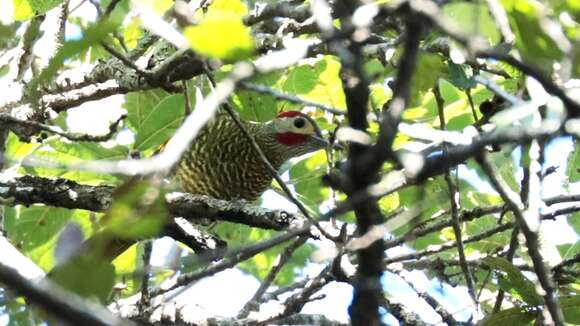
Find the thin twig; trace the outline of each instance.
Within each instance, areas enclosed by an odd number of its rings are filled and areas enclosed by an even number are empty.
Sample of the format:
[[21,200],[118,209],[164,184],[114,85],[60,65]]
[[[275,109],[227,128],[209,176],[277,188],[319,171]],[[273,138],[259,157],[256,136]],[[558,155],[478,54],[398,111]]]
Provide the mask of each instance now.
[[[475,307],[478,305],[476,296],[474,283],[472,274],[466,262],[466,258],[465,251],[462,240],[461,222],[459,213],[460,209],[460,194],[457,184],[452,179],[449,168],[444,172],[444,178],[447,184],[449,194],[451,210],[452,226],[457,245],[457,249],[460,262],[462,262],[461,267],[468,290]],[[444,111],[444,100],[440,93],[439,86],[434,86],[433,91],[437,105],[440,124],[440,129],[445,130],[446,128],[446,123]],[[447,147],[444,143],[443,148],[444,153],[447,151]]]
[[234,250],[227,253],[222,261],[197,272],[187,273],[180,276],[178,278],[173,284],[152,290],[150,294],[152,298],[175,289],[192,283],[205,277],[213,275],[219,272],[233,267],[242,261],[250,259],[257,254],[280,244],[288,241],[305,234],[310,231],[310,226],[305,226],[259,243]]
[[418,296],[424,300],[436,313],[440,315],[444,323],[447,323],[447,325],[457,325],[457,322],[451,313],[444,307],[432,296],[426,291],[421,290],[417,287],[407,271],[399,271],[394,272],[400,277],[416,292]]
[[343,110],[337,109],[323,104],[310,101],[290,94],[286,94],[265,86],[259,85],[245,81],[238,84],[241,89],[257,92],[263,94],[269,95],[277,99],[283,100],[289,102],[318,108],[333,114],[338,115],[344,115],[346,112]]
[[262,297],[275,279],[278,274],[284,266],[291,258],[293,253],[307,241],[308,237],[301,237],[285,248],[283,252],[279,256],[274,266],[270,270],[252,297],[244,306],[240,311],[237,318],[243,318],[247,316],[251,310],[256,310]]
[[97,142],[106,141],[110,139],[117,131],[120,124],[124,119],[127,115],[122,115],[115,121],[109,126],[109,132],[104,135],[97,135],[99,136],[92,135],[75,133],[67,132],[63,132],[56,129],[57,127],[53,126],[30,120],[24,120],[16,118],[8,114],[4,113],[0,113],[0,121],[3,121],[5,123],[13,123],[32,128],[49,132],[53,134],[61,136],[69,140],[74,141],[88,141]]

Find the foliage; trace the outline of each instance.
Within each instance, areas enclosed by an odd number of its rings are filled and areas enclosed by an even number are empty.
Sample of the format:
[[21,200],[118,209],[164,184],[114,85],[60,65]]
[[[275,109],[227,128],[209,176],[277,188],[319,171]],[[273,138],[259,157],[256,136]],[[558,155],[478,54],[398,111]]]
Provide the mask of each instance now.
[[[562,233],[576,236],[563,241],[539,231],[540,245],[530,242],[518,216],[490,179],[490,174],[482,165],[482,152],[495,168],[494,173],[517,198],[526,223],[561,206],[535,205],[546,194],[577,193],[580,178],[579,113],[564,100],[580,101],[580,8],[576,0],[564,0],[545,3],[523,0],[502,0],[500,14],[483,2],[437,1],[435,16],[453,24],[453,28],[404,5],[395,9],[390,1],[378,1],[347,15],[353,22],[333,11],[334,30],[323,30],[324,13],[316,21],[308,10],[310,3],[287,2],[282,10],[273,2],[234,0],[201,1],[204,7],[184,9],[171,1],[87,1],[77,4],[86,12],[96,12],[96,18],[75,14],[73,1],[1,0],[0,7],[11,6],[12,14],[0,21],[0,81],[23,90],[17,100],[1,95],[0,112],[32,123],[0,120],[0,152],[6,159],[0,177],[0,229],[23,256],[28,257],[62,287],[91,301],[106,304],[141,293],[143,281],[153,290],[178,275],[205,271],[250,247],[278,236],[284,232],[219,221],[214,225],[196,225],[209,234],[227,242],[229,252],[197,254],[178,243],[163,265],[150,267],[141,241],[111,262],[97,255],[78,255],[63,262],[57,259],[63,250],[83,246],[83,241],[105,234],[134,242],[162,234],[172,217],[164,203],[165,194],[175,188],[162,182],[152,183],[93,168],[73,168],[81,163],[146,158],[156,155],[186,119],[190,110],[209,110],[200,105],[244,63],[255,63],[251,76],[235,83],[235,90],[227,100],[243,121],[270,122],[280,111],[301,110],[312,116],[328,138],[336,139],[340,146],[292,160],[280,171],[297,198],[314,218],[327,217],[323,222],[337,236],[343,223],[349,240],[363,233],[366,209],[376,203],[376,224],[386,223],[388,236],[378,236],[375,242],[403,246],[412,257],[388,253],[383,269],[392,272],[419,270],[435,282],[443,282],[468,292],[467,272],[471,274],[484,316],[480,316],[481,325],[520,325],[537,323],[550,309],[530,255],[540,252],[555,288],[553,295],[566,323],[580,323],[577,308],[580,213],[577,208],[555,218]],[[111,186],[117,188],[106,212],[50,206],[38,198],[36,204],[12,202],[3,183],[8,173],[34,177],[63,178],[90,186]],[[326,277],[342,282],[335,254],[362,270],[364,256],[350,251],[351,243],[334,244],[321,235],[292,250],[267,290],[299,284],[321,265],[333,267]],[[291,244],[284,241],[232,265],[259,281],[264,281]],[[0,316],[13,326],[47,318],[30,310],[26,302],[0,291]],[[404,74],[410,46],[407,42],[415,32],[421,39],[408,76],[409,84],[400,121],[396,115],[397,78]],[[50,54],[40,49],[47,39],[57,40],[44,25],[62,15],[62,5],[68,5],[64,36]],[[279,69],[257,72],[258,61],[286,47],[288,52]],[[405,168],[406,184],[383,197],[384,176]],[[367,124],[365,146],[351,146],[357,133],[345,128],[362,114]],[[112,128],[110,137],[100,139],[89,131],[97,124]],[[541,156],[560,142],[568,146],[558,159]],[[526,169],[535,170],[541,164],[541,184],[522,178]],[[379,154],[362,167],[353,163],[366,158],[366,145]],[[420,172],[431,162],[439,164],[428,175],[412,176],[414,169]],[[67,228],[73,225],[81,231],[80,239],[68,240]],[[101,101],[112,95],[123,97],[113,108]],[[67,72],[90,65],[90,72],[77,72],[72,80]],[[363,201],[351,206],[357,191],[366,191]],[[424,33],[411,29],[413,19],[421,22]],[[553,121],[558,125],[547,134],[541,127]],[[445,303],[430,303],[435,312],[444,311]],[[364,10],[375,5],[382,9],[374,16]],[[338,214],[326,215],[345,203],[350,205]],[[455,162],[447,153],[468,153]],[[388,142],[382,142],[394,126],[399,128]],[[387,309],[402,324],[404,314]],[[113,123],[120,114],[127,114],[119,127]],[[541,157],[534,157],[533,146],[540,145]],[[261,86],[267,91],[256,91],[243,83]],[[505,304],[494,307],[500,291]],[[501,26],[501,11],[506,15],[508,26]],[[303,59],[292,61],[305,45]],[[509,61],[507,56],[523,63],[524,69]],[[515,229],[523,241],[511,241]],[[271,188],[284,195],[283,190],[274,182]],[[84,121],[72,121],[80,110]],[[415,307],[405,306],[406,311],[420,313]],[[388,300],[385,283],[380,294]],[[364,17],[375,20],[363,27]],[[529,77],[536,72],[547,80]],[[513,41],[504,30],[513,30]],[[72,136],[90,134],[81,140]],[[265,199],[260,204],[276,206]],[[495,233],[489,230],[508,225]],[[5,140],[2,131],[11,130]]]

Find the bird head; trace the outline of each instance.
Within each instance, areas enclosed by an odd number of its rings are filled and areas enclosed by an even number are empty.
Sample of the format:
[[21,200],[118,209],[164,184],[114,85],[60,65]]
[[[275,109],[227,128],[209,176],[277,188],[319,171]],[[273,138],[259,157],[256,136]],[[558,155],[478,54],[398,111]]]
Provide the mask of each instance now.
[[274,133],[274,137],[277,143],[291,152],[293,156],[297,156],[318,150],[325,147],[329,144],[322,136],[320,129],[313,119],[307,115],[298,111],[288,111],[279,113],[275,119],[269,123]]

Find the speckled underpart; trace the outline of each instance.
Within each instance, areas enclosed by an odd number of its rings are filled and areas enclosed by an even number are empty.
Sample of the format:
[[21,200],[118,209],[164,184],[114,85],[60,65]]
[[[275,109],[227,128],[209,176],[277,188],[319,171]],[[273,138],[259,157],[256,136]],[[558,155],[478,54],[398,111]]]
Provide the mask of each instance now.
[[[221,113],[198,135],[188,152],[184,156],[174,171],[174,175],[184,191],[195,194],[206,195],[225,200],[239,199],[256,200],[270,185],[273,178],[270,172],[241,130],[227,114]],[[261,123],[243,122],[247,130],[253,135],[273,166],[277,169],[288,159],[320,149],[322,145],[309,142],[299,145],[289,146],[281,144],[276,141],[274,129],[270,123]]]

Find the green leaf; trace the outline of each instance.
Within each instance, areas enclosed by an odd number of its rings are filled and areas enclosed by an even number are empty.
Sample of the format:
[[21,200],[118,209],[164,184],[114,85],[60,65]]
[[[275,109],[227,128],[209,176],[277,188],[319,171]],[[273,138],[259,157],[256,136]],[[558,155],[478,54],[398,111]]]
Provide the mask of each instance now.
[[488,317],[481,321],[481,326],[500,326],[531,325],[531,322],[535,320],[538,316],[538,312],[529,311],[524,308],[515,307],[509,309],[503,310],[497,313],[489,315]]
[[478,34],[484,37],[492,43],[497,43],[500,39],[500,34],[497,28],[494,20],[489,13],[486,5],[477,3],[465,2],[455,2],[446,4],[443,8],[444,14],[450,17],[454,23],[458,25],[464,33],[471,35]]
[[13,0],[13,9],[14,19],[20,21],[29,19],[35,16],[35,14],[34,10],[30,4],[28,0]]
[[90,298],[96,298],[102,303],[108,302],[114,283],[115,270],[112,264],[110,263],[89,255],[79,255],[62,265],[58,266],[49,273],[49,277],[57,284],[64,288],[76,293],[83,297]]
[[546,34],[541,26],[540,20],[543,15],[543,11],[542,4],[525,0],[503,0],[502,2],[510,20],[510,24],[516,36],[516,41],[515,45],[525,61],[532,63],[538,68],[542,69],[546,74],[551,71],[554,61],[562,59],[562,53],[556,43]]
[[[27,166],[20,169],[29,174],[45,177],[61,177],[69,179],[89,185],[98,185],[104,183],[114,183],[118,181],[116,176],[108,174],[80,171],[69,170],[54,168],[50,168]],[[27,155],[47,162],[64,164],[71,163],[77,163],[86,159],[83,157],[89,157],[86,152],[81,151],[82,145],[71,145],[69,153],[67,144],[57,141],[52,142],[50,141],[46,143],[56,146],[43,146],[38,148]],[[90,146],[99,147],[96,144]]]
[[118,160],[127,158],[129,154],[129,149],[124,146],[115,146],[111,148],[106,148],[97,143],[91,142],[82,142],[66,143],[60,140],[54,140],[46,143],[58,152],[59,152],[86,160]]
[[580,295],[575,295],[573,296],[564,296],[560,298],[560,305],[562,309],[566,323],[575,324],[580,324]]
[[420,105],[425,94],[429,90],[433,87],[441,75],[446,71],[446,67],[442,57],[438,55],[427,53],[421,53],[418,58],[416,69],[411,88],[410,101],[409,107],[414,107]]
[[7,208],[5,223],[5,227],[9,238],[25,255],[29,257],[45,271],[51,270],[55,263],[53,254],[56,243],[61,230],[69,221],[74,221],[80,226],[85,234],[90,234],[92,230],[91,214],[95,214],[87,211],[79,210],[72,210],[43,206],[32,206],[28,207]]
[[30,5],[32,9],[36,12],[37,15],[42,14],[53,8],[54,8],[59,5],[64,1],[62,0],[26,0]]
[[183,95],[179,94],[175,94],[162,99],[156,106],[145,115],[136,136],[134,147],[141,151],[149,149],[154,149],[170,138],[183,120],[183,115],[185,111],[185,106]]
[[143,28],[141,26],[141,19],[138,17],[133,17],[124,29],[123,32],[123,38],[127,47],[130,49],[134,49],[137,45],[140,38],[143,36],[144,32]]
[[242,16],[230,11],[222,11],[212,10],[199,25],[186,27],[184,31],[184,35],[187,39],[192,49],[196,52],[200,54],[229,61],[241,60],[249,58],[254,52],[254,45],[252,36],[249,28],[242,23]]
[[168,214],[164,199],[164,194],[159,187],[155,186],[143,181],[132,180],[117,189],[114,202],[104,218],[103,218],[105,230],[122,238],[129,239],[137,239],[149,237],[159,234],[160,229],[166,222]]
[[130,128],[137,133],[140,129],[144,121],[151,113],[161,100],[169,96],[169,94],[163,90],[160,89],[156,90],[152,90],[129,93],[125,97],[125,101],[122,107],[127,110],[127,121]]
[[500,287],[511,294],[516,298],[522,300],[528,304],[534,306],[539,306],[543,304],[543,298],[537,294],[534,283],[527,279],[520,270],[504,258],[492,257],[489,256],[484,258],[483,262],[495,270],[506,273],[502,275],[499,275]]
[[308,100],[315,102],[332,106],[341,109],[346,107],[346,102],[341,79],[340,78],[340,63],[336,57],[330,56],[324,56],[313,64],[309,63],[296,67],[290,71],[281,86],[283,92],[291,93]]
[[[233,102],[241,118],[248,121],[253,121],[262,122],[269,121],[276,117],[277,113],[278,103],[275,98],[269,95],[261,94],[251,91],[238,91],[233,98]],[[270,73],[252,78],[252,82],[256,84],[265,86],[272,87],[277,83],[282,75],[281,73]]]
[[467,89],[474,88],[477,84],[473,78],[467,76],[464,66],[458,65],[450,61],[448,63],[448,67],[450,78],[449,80],[452,84],[461,89]]

